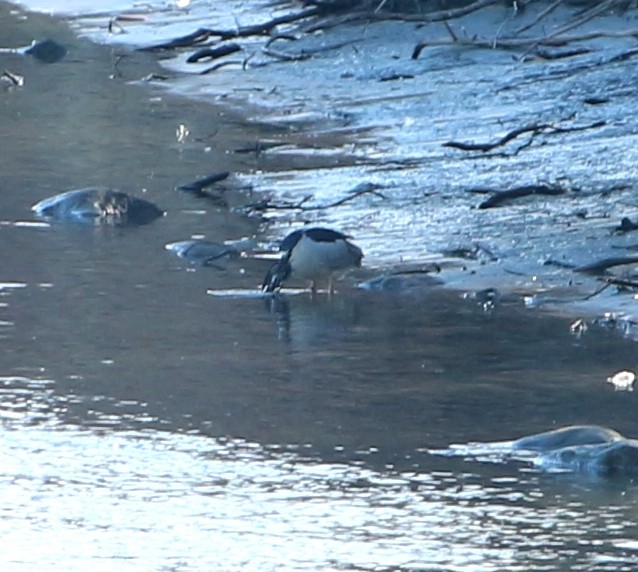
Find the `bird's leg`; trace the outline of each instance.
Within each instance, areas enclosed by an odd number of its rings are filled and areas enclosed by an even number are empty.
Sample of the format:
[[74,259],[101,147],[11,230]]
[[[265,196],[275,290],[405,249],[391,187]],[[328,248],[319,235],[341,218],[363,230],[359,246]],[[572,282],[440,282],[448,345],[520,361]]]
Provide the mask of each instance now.
[[328,290],[328,295],[331,296],[335,293],[335,291],[333,283],[333,278],[331,275],[329,279]]
[[311,293],[313,296],[317,293],[317,289],[316,282],[313,280],[312,280],[310,285],[310,289]]

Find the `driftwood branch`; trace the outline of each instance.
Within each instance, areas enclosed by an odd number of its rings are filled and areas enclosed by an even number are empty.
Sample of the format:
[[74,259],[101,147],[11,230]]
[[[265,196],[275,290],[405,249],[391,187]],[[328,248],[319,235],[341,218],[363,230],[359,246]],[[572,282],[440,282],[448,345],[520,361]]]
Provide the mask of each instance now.
[[563,187],[548,185],[539,184],[541,185],[529,185],[512,188],[504,191],[491,191],[495,193],[486,200],[479,204],[478,209],[485,209],[498,207],[513,200],[533,195],[552,196],[556,196],[564,194],[569,191]]
[[638,264],[638,256],[627,256],[625,257],[615,257],[607,258],[580,266],[575,267],[573,271],[577,272],[591,274],[600,274],[613,267],[634,264]]
[[617,291],[634,291],[638,290],[638,281],[635,280],[625,279],[614,277],[604,277],[600,279],[603,283],[603,285],[596,289],[594,292],[583,298],[583,300],[589,300],[601,293],[612,286],[616,286]]
[[555,60],[568,58],[586,54],[591,52],[593,49],[582,46],[581,47],[577,47],[554,50],[550,50],[542,48],[537,48],[534,53],[534,57],[538,57],[545,60]]
[[602,127],[607,124],[603,119],[593,123],[579,126],[567,127],[559,127],[548,123],[532,124],[512,130],[500,138],[493,142],[483,143],[470,143],[454,141],[450,141],[442,144],[442,146],[467,151],[487,152],[504,145],[524,134],[531,133],[533,138],[542,133],[547,134],[560,134],[564,133],[575,132]]
[[619,225],[613,229],[613,234],[623,234],[637,230],[638,230],[638,223],[633,222],[628,217],[624,217]]
[[382,199],[386,198],[382,193],[378,192],[380,186],[373,183],[362,183],[354,188],[343,198],[327,204],[315,205],[306,206],[306,203],[313,198],[312,195],[307,195],[300,200],[294,203],[290,202],[276,203],[267,200],[245,206],[245,210],[255,211],[276,210],[296,210],[304,212],[323,210],[341,206],[363,195],[370,194]]
[[247,60],[239,61],[241,60],[228,60],[226,61],[218,62],[211,66],[199,72],[199,75],[206,75],[214,72],[222,68],[227,67],[233,65],[244,67]]
[[611,284],[607,282],[605,282],[602,286],[598,287],[594,292],[583,297],[582,298],[583,301],[587,301],[597,296],[611,286]]
[[377,190],[381,186],[371,183],[362,183],[356,187],[345,197],[332,203],[325,205],[310,207],[308,207],[304,210],[321,210],[340,206],[362,195],[371,194],[382,199],[387,199],[384,195]]
[[494,49],[498,48],[505,49],[527,49],[523,56],[539,46],[561,47],[571,43],[585,41],[600,38],[615,38],[638,37],[638,28],[628,30],[610,31],[603,30],[573,35],[558,35],[554,34],[547,36],[531,38],[502,38],[495,40],[477,38],[459,37],[455,40],[451,39],[429,39],[417,43],[412,53],[412,59],[418,59],[422,51],[427,47],[456,45],[469,47]]
[[190,34],[165,42],[141,48],[142,51],[149,51],[166,50],[185,47],[189,47],[200,44],[212,38],[217,38],[222,41],[232,39],[268,35],[275,27],[285,24],[290,24],[298,22],[302,20],[316,16],[321,12],[318,9],[313,7],[294,13],[283,15],[263,23],[240,27],[230,30],[201,28]]
[[555,37],[560,37],[567,32],[588,22],[597,16],[610,9],[619,1],[617,0],[605,0],[582,13],[580,16],[567,23],[550,34],[546,38],[550,40]]
[[503,0],[479,0],[460,8],[419,13],[391,12],[373,11],[356,11],[331,17],[325,18],[307,27],[306,31],[310,33],[344,24],[356,22],[374,22],[388,20],[396,20],[408,22],[428,23],[433,22],[444,22],[450,20],[457,19],[484,8],[494,5],[501,4]]
[[282,40],[295,41],[299,40],[296,36],[289,34],[279,34],[269,39],[262,48],[263,53],[275,59],[286,61],[300,61],[308,59],[315,54],[332,50],[356,43],[358,40],[349,40],[341,41],[314,48],[305,48],[297,53],[291,53],[273,49],[272,46],[275,42]]
[[487,152],[497,147],[502,146],[513,140],[521,135],[528,133],[538,134],[551,126],[548,124],[533,124],[512,130],[505,135],[493,142],[489,143],[470,143],[454,141],[450,141],[442,144],[443,147],[453,148],[465,151],[472,151]]
[[619,289],[627,289],[638,290],[638,281],[634,280],[623,279],[614,277],[607,277],[602,279],[609,285],[614,285],[619,287]]
[[514,31],[514,36],[520,35],[521,33],[530,29],[555,10],[565,1],[563,0],[556,0],[556,1],[543,10],[530,22]]
[[[586,23],[610,8],[617,3],[617,0],[606,0],[581,14],[580,16],[556,30],[540,42],[534,43],[530,46],[522,57],[531,52],[541,44],[550,41],[554,38],[559,38],[569,31]],[[577,42],[582,40],[573,40]]]
[[177,188],[178,190],[192,194],[195,198],[204,198],[212,201],[219,206],[227,207],[228,204],[221,190],[216,193],[204,191],[204,189],[227,179],[231,173],[225,171],[223,172],[215,173],[204,178],[181,185]]
[[196,63],[202,60],[213,60],[236,52],[241,50],[241,47],[235,43],[229,43],[214,48],[208,47],[201,48],[188,57],[186,61],[188,63]]
[[218,172],[204,178],[181,185],[177,189],[188,192],[198,192],[205,188],[222,181],[227,179],[229,177],[230,173],[226,171]]
[[478,0],[466,6],[453,9],[432,12],[421,16],[422,20],[432,22],[441,21],[445,21],[462,17],[486,7],[493,5],[499,4],[500,0]]

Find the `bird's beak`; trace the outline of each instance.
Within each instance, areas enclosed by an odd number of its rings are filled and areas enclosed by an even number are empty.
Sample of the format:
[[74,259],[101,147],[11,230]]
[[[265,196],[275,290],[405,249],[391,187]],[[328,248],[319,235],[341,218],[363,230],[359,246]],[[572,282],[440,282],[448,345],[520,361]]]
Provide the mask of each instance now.
[[279,261],[272,265],[264,279],[262,285],[262,291],[267,292],[272,292],[280,288],[285,280],[290,276],[291,268],[289,263],[286,257],[284,257]]

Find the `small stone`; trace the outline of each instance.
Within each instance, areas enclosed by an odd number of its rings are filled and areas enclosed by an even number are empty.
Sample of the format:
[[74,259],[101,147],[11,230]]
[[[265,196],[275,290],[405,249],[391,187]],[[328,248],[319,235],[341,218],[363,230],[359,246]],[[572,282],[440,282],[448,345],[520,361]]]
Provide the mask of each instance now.
[[636,374],[631,371],[623,370],[618,372],[612,376],[607,378],[607,382],[613,385],[615,390],[622,391],[633,391],[633,386],[636,379]]

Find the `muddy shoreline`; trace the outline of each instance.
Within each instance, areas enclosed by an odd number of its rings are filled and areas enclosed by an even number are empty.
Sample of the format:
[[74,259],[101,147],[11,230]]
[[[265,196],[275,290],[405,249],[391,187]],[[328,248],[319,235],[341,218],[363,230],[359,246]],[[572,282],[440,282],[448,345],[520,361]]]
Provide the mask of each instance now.
[[[606,268],[597,273],[573,272],[577,268],[615,257],[631,257],[637,241],[632,232],[620,232],[622,219],[638,220],[634,191],[637,126],[631,113],[638,68],[630,53],[633,41],[620,33],[630,27],[635,14],[611,10],[585,23],[575,31],[589,38],[569,45],[582,51],[564,59],[519,58],[520,52],[450,43],[444,24],[389,20],[344,23],[309,33],[298,27],[278,27],[282,39],[273,45],[267,38],[249,37],[241,41],[242,58],[229,51],[225,65],[202,75],[212,65],[209,59],[191,61],[196,46],[152,52],[164,69],[147,82],[155,93],[169,92],[227,110],[238,130],[250,133],[243,141],[227,142],[224,153],[241,156],[244,168],[234,174],[244,187],[254,189],[246,203],[232,206],[251,210],[251,201],[257,204],[264,248],[274,248],[278,239],[300,224],[313,223],[339,228],[353,235],[365,253],[370,276],[435,262],[443,269],[437,276],[445,285],[463,291],[497,290],[500,294],[517,297],[529,307],[591,318],[613,312],[627,330],[633,330],[633,264]],[[212,28],[228,26],[228,20],[191,11],[155,12],[152,8],[110,28],[109,22],[128,11],[62,16],[78,34],[111,46],[114,54],[135,58],[137,49],[155,45],[206,23]],[[529,24],[539,15],[530,10],[515,15],[505,6],[494,6],[451,23],[467,37],[485,37]],[[293,9],[288,5],[275,9],[258,3],[235,16],[242,25],[263,22]],[[480,206],[497,193],[540,186],[558,188],[557,193],[530,193],[486,210]],[[573,18],[574,6],[561,6],[543,24],[550,31]],[[379,193],[348,197],[362,182],[378,185]],[[414,47],[426,38],[431,43],[414,59]],[[204,148],[212,139],[189,139],[190,146]],[[595,37],[601,28],[617,33],[617,37]],[[281,54],[304,54],[308,57],[286,58]]]

